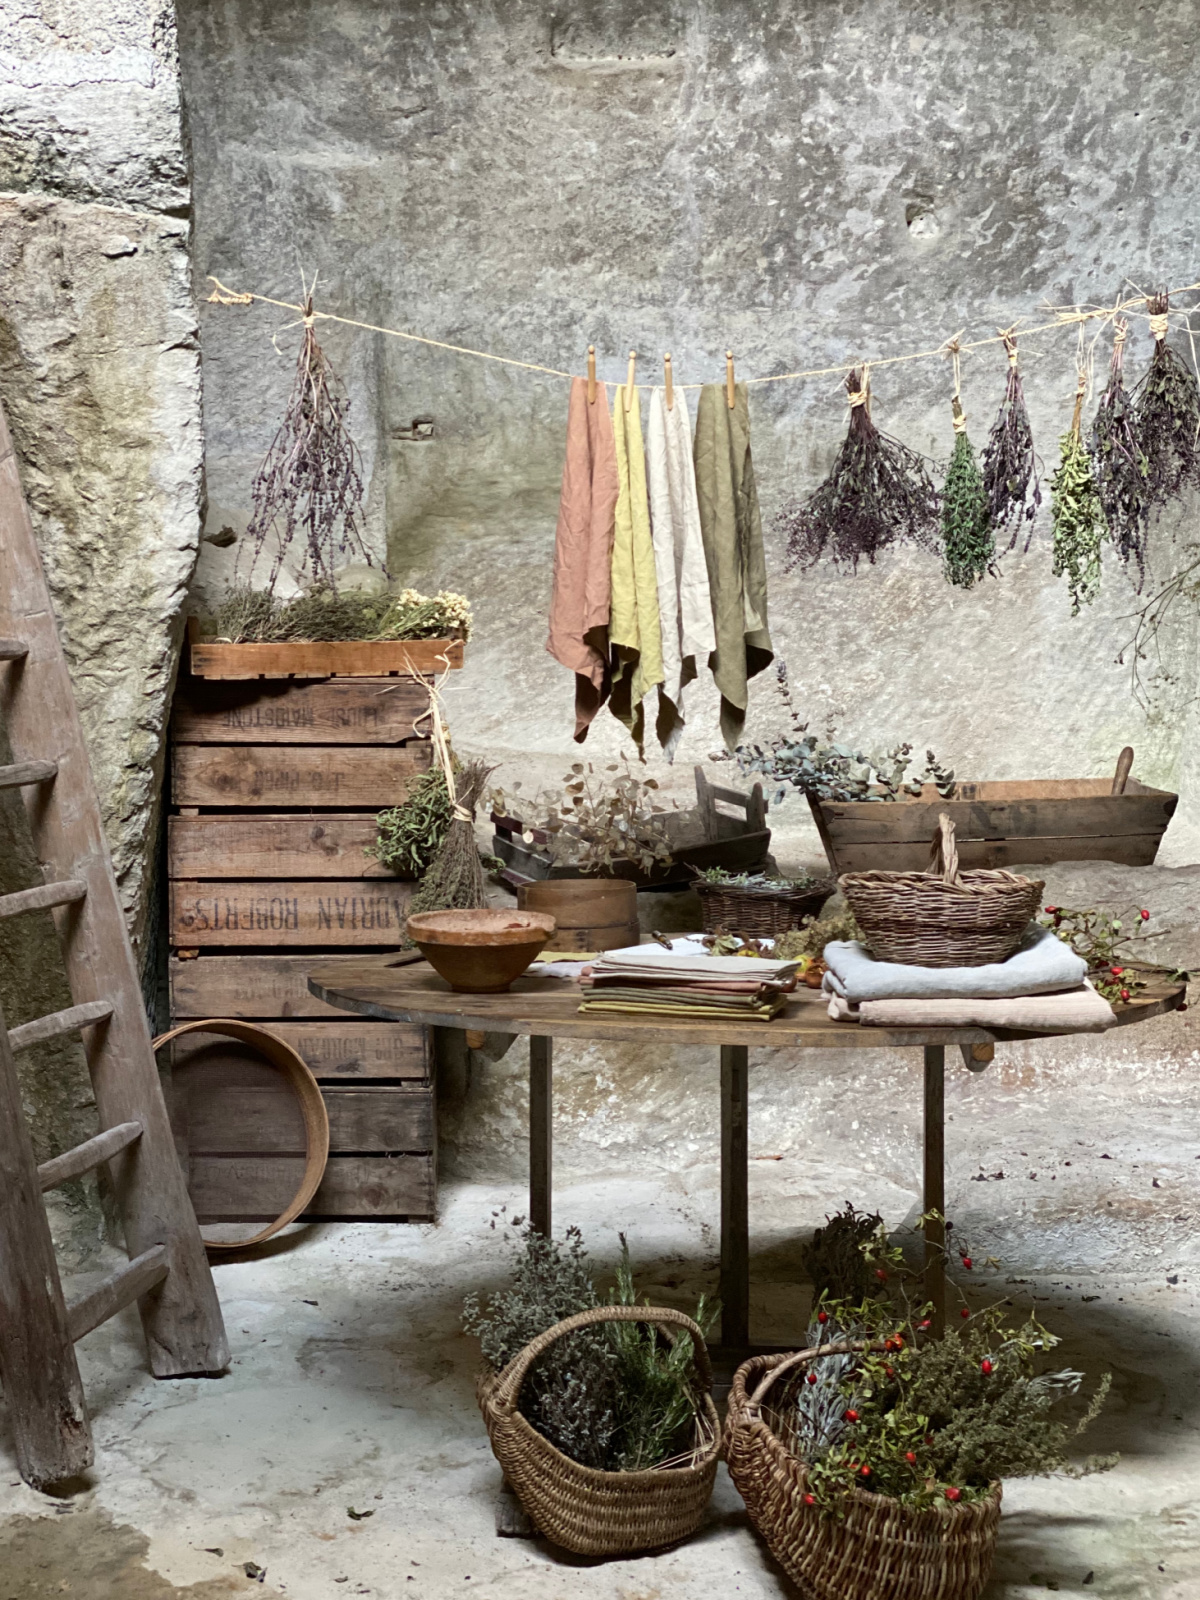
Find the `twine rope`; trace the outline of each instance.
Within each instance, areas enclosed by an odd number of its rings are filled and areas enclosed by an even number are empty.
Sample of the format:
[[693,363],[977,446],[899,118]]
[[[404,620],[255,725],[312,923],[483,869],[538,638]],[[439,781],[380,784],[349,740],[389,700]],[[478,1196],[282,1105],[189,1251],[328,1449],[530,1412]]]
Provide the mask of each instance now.
[[450,751],[441,708],[441,686],[445,681],[450,670],[448,666],[440,678],[428,682],[429,701],[426,709],[414,722],[414,729],[428,718],[431,724],[431,737],[435,758],[443,773],[452,811],[452,820],[474,824],[473,814],[459,802],[457,796],[452,757]]
[[1156,340],[1164,340],[1169,328],[1169,313],[1158,313],[1149,316],[1149,330]]
[[960,331],[943,345],[943,354],[952,361],[953,385],[952,406],[953,428],[956,435],[967,432],[967,419],[961,407],[961,360],[962,348]]

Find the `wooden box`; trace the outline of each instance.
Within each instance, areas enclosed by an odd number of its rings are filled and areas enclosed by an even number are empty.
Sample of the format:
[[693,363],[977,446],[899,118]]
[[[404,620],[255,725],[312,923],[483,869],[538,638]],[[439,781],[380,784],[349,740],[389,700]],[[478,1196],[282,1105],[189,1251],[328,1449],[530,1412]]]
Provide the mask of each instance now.
[[[308,1217],[430,1218],[435,1212],[436,1150],[429,1032],[415,1025],[366,1021],[329,1007],[308,994],[307,971],[332,956],[397,950],[413,886],[390,875],[364,849],[374,841],[376,812],[401,801],[414,778],[430,768],[428,689],[421,677],[382,675],[397,668],[377,665],[375,676],[245,680],[226,659],[220,678],[183,675],[177,692],[171,730],[173,814],[168,821],[170,977],[173,1021],[222,1016],[258,1020],[299,1051],[321,1084],[331,1119],[331,1153],[326,1175]],[[236,1042],[197,1034],[173,1046],[171,1081],[173,1118],[198,1214],[204,1222],[257,1221],[276,1214],[294,1189],[303,1155],[302,1123],[274,1074]],[[275,648],[212,646],[219,651]]]

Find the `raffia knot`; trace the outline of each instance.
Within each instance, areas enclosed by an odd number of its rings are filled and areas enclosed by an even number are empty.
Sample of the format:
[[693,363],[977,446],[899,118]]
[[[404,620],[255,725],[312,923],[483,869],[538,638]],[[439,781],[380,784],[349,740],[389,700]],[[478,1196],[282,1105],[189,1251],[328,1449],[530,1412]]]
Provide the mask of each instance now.
[[1161,340],[1165,338],[1169,329],[1169,315],[1165,313],[1156,313],[1149,316],[1149,330],[1156,340]]
[[968,420],[965,414],[959,411],[953,416],[953,430],[956,435],[967,432]]
[[1122,321],[1115,323],[1113,339],[1114,347],[1118,347],[1122,345],[1126,342],[1128,335],[1128,323]]
[[473,824],[474,820],[473,813],[455,801],[452,810],[452,814],[453,820]]

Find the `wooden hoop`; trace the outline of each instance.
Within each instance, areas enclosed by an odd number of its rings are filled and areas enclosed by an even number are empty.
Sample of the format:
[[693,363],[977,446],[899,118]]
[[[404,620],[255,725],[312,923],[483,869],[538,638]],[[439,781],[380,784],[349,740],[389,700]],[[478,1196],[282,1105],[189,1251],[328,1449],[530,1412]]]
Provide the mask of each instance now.
[[324,1174],[329,1152],[329,1127],[327,1110],[319,1086],[303,1058],[290,1046],[261,1026],[239,1019],[196,1019],[178,1026],[152,1040],[155,1052],[181,1036],[192,1032],[207,1032],[229,1037],[258,1049],[266,1059],[284,1075],[297,1099],[304,1119],[306,1143],[306,1163],[300,1185],[289,1204],[277,1218],[252,1237],[237,1241],[214,1240],[202,1237],[208,1251],[242,1250],[270,1239],[298,1216],[313,1198]]

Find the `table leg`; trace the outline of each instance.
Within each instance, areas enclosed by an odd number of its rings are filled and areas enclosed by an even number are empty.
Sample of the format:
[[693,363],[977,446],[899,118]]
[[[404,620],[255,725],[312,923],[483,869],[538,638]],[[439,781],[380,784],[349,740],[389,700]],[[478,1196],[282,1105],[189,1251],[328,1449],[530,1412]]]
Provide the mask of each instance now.
[[549,1238],[552,1230],[552,1119],[553,1097],[552,1074],[552,1038],[545,1036],[530,1035],[530,1123],[529,1221],[535,1231]]
[[945,1047],[927,1045],[924,1049],[924,1167],[923,1210],[928,1219],[924,1225],[925,1243],[924,1287],[926,1299],[932,1303],[934,1331],[939,1337],[945,1330],[946,1299],[945,1248],[946,1242],[944,1161]]
[[749,1346],[748,1169],[747,1122],[748,1104],[748,1048],[743,1046],[722,1046],[721,1051],[721,1198],[720,1297],[722,1304],[721,1343],[726,1351],[743,1351]]

